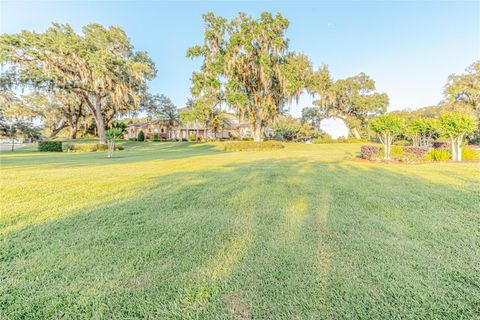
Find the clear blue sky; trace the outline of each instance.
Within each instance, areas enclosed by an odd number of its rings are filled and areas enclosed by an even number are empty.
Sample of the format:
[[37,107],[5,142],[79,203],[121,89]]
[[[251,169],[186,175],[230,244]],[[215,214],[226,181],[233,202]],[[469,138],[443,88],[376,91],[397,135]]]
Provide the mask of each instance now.
[[[47,2],[15,2],[1,1],[0,10],[0,33],[16,33],[23,29],[42,32],[53,22],[69,23],[79,31],[84,24],[96,22],[106,25],[119,25],[126,31],[136,49],[148,51],[155,62],[158,70],[158,77],[150,83],[151,92],[167,94],[178,106],[183,106],[189,94],[191,72],[199,68],[200,61],[192,61],[184,57],[188,47],[202,42],[203,36],[202,14],[211,11],[218,15],[233,17],[239,10],[257,17],[261,11],[280,12],[290,20],[290,27],[287,32],[292,50],[307,54],[316,66],[328,64],[334,78],[340,78],[356,74],[363,71],[373,77],[379,90],[387,93],[390,98],[390,110],[419,107],[436,104],[442,99],[442,89],[449,74],[462,72],[468,65],[480,58],[480,1],[462,2],[412,2],[359,2],[253,2],[209,1],[181,2],[140,1],[130,2],[121,1]],[[345,133],[335,120],[325,123],[325,129],[336,135]],[[292,114],[299,115],[302,107],[311,104],[311,98],[306,96],[301,99],[299,104],[291,107]]]

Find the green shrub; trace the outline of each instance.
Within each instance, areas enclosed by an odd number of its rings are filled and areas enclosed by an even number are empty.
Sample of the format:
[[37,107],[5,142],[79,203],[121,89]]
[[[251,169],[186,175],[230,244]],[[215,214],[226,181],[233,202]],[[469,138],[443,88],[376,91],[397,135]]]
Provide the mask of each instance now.
[[465,147],[463,147],[462,150],[462,160],[475,160],[480,158],[480,151],[471,148]]
[[340,137],[335,140],[334,141],[334,142],[341,143],[362,143],[369,142],[369,140],[368,139],[364,139],[360,138],[361,139],[354,138],[350,138]]
[[391,148],[390,153],[391,151],[391,156],[394,160],[395,159],[401,160],[404,152],[402,147],[400,146],[392,145]]
[[[87,143],[76,143],[78,144],[73,144],[69,145],[67,150],[70,152],[99,152],[106,151],[108,150],[108,146],[103,144]],[[120,145],[116,145],[114,149],[118,151],[124,149],[124,147]]]
[[332,137],[326,136],[328,137],[324,137],[318,138],[314,140],[313,141],[314,144],[325,144],[334,143],[337,141],[331,138]]
[[253,141],[253,138],[247,137],[246,138],[242,138],[242,141]]
[[369,140],[367,139],[362,139],[350,138],[340,137],[336,139],[334,139],[329,136],[326,136],[313,140],[314,145],[315,144],[321,144],[340,143],[362,143],[369,142]]
[[38,151],[43,152],[62,152],[62,142],[60,141],[40,141],[38,144]]
[[[102,147],[95,143],[79,143],[77,144],[70,144],[68,147],[68,151],[73,152],[92,152],[101,151]],[[107,150],[107,146],[106,145],[102,145],[106,148],[104,149]]]
[[224,147],[224,151],[236,151],[263,150],[280,149],[285,147],[281,142],[277,141],[270,140],[270,141],[259,142],[249,141],[233,141],[225,142]]
[[445,161],[451,159],[451,154],[448,150],[444,149],[431,149],[427,154],[424,159],[428,161]]
[[159,140],[159,138],[158,133],[155,133],[153,137],[153,141],[158,142]]
[[190,134],[189,135],[189,141],[195,141],[196,140],[195,136],[196,135],[192,133]]
[[141,142],[145,141],[145,135],[143,131],[142,130],[138,133],[137,140],[139,141],[143,141]]
[[394,142],[393,145],[402,146],[410,146],[411,144],[411,142],[407,140],[398,140]]

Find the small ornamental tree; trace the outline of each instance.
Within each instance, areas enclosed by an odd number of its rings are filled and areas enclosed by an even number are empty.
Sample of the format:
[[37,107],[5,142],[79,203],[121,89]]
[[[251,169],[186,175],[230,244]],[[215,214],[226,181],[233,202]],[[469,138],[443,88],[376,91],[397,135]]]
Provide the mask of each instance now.
[[390,160],[390,155],[391,145],[396,137],[401,134],[404,128],[404,123],[403,119],[399,116],[394,114],[386,114],[374,118],[370,121],[369,125],[370,129],[377,133],[380,140],[384,147],[384,155],[385,159]]
[[462,161],[462,146],[463,138],[467,135],[475,131],[477,127],[476,119],[470,114],[454,111],[452,112],[445,113],[440,116],[440,131],[442,134],[450,139],[452,155],[452,159],[455,161]]
[[106,131],[106,137],[108,145],[108,151],[107,156],[108,158],[112,158],[113,152],[115,148],[115,141],[116,139],[121,137],[123,133],[123,130],[120,128],[112,128]]
[[437,135],[438,129],[439,123],[438,125],[438,120],[433,118],[428,118],[418,117],[412,119],[408,125],[406,129],[406,135],[411,138],[414,146],[428,146],[432,138]]
[[145,139],[145,136],[143,131],[141,130],[138,134],[137,139],[138,141],[142,141],[142,143]]

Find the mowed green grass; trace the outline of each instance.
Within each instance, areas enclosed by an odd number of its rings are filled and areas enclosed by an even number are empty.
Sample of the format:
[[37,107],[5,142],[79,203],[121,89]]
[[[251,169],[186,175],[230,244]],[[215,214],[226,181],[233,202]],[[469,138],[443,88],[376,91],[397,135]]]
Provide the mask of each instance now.
[[359,144],[306,145],[289,143],[284,150],[249,152],[223,152],[219,144],[173,143],[127,143],[124,151],[116,152],[113,159],[105,159],[105,153],[40,153],[27,149],[1,153],[0,284],[0,319],[394,319],[479,319],[480,313],[480,168],[479,163],[454,163],[407,165],[359,162],[345,158],[359,150]]

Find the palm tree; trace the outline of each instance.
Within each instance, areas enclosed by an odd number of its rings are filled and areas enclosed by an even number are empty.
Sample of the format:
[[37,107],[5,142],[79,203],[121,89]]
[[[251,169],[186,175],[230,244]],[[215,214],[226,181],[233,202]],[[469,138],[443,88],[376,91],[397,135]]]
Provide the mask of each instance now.
[[223,110],[216,108],[214,108],[211,113],[209,119],[209,123],[212,130],[216,139],[218,138],[217,136],[219,129],[223,129],[231,125],[231,121],[229,117],[228,118],[228,113]]
[[163,118],[164,121],[167,125],[168,130],[169,134],[169,139],[173,138],[172,137],[171,130],[179,121],[179,115],[177,107],[168,99],[168,103],[163,103],[160,110],[160,113]]

